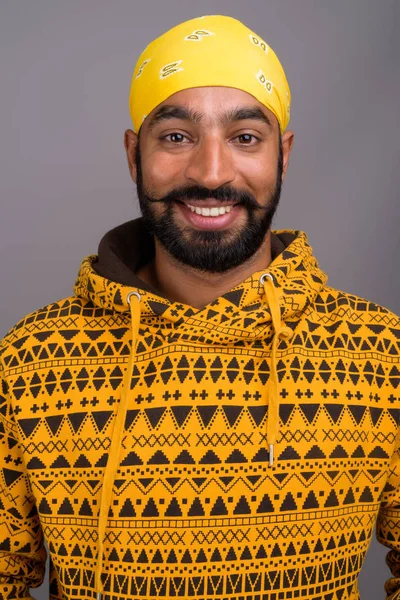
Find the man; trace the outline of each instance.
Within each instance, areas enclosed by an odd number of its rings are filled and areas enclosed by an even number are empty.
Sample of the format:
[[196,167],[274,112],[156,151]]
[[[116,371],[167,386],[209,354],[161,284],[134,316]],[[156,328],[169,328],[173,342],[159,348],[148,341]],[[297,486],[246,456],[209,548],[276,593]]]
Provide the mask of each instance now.
[[0,590],[1,598],[29,598],[29,588],[42,583],[45,557],[43,538],[47,541],[51,559],[50,598],[154,599],[169,598],[272,600],[358,600],[357,578],[378,517],[378,538],[390,548],[389,561],[394,576],[386,583],[387,599],[400,598],[398,401],[400,328],[398,318],[382,307],[328,287],[304,233],[297,231],[270,232],[293,142],[293,133],[288,130],[290,94],[284,71],[272,49],[256,34],[229,16],[207,16],[180,24],[151,43],[140,56],[133,75],[130,104],[134,128],[124,134],[129,168],[136,185],[143,218],[119,226],[102,238],[98,255],[83,260],[73,296],[30,314],[9,333],[1,345],[1,450],[2,462]]

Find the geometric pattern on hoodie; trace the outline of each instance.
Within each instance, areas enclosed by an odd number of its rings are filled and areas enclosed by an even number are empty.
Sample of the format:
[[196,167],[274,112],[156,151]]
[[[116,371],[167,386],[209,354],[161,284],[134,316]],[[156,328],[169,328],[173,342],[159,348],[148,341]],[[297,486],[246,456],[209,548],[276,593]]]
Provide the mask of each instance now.
[[[101,580],[104,600],[180,598],[246,600],[358,600],[357,578],[376,523],[378,539],[390,548],[388,559],[393,575],[386,584],[387,599],[400,597],[399,333],[399,319],[383,307],[328,287],[303,232],[295,232],[295,240],[268,266],[280,296],[282,321],[294,331],[291,340],[280,340],[276,365],[279,384],[279,429],[274,464],[270,467],[266,437],[272,336],[271,314],[257,273],[201,310],[141,290],[141,316],[126,419],[104,539]],[[94,598],[98,540],[98,519],[103,480],[126,368],[132,347],[130,314],[126,296],[133,289],[100,277],[94,269],[95,255],[83,260],[73,296],[38,310],[16,324],[1,344],[0,431],[1,470],[0,531],[0,598],[25,598],[42,581],[45,557],[43,535],[47,542],[51,558],[50,599]]]

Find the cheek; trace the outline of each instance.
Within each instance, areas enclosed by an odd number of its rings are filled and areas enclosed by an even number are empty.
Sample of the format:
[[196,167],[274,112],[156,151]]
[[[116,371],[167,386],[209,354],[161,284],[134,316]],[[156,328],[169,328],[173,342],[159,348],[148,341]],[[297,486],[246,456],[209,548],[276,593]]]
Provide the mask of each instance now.
[[143,180],[146,186],[155,191],[167,191],[179,182],[182,177],[183,167],[175,157],[168,157],[164,155],[153,153],[145,162],[145,167],[142,165]]
[[255,156],[251,157],[246,157],[237,163],[237,172],[239,176],[239,180],[245,181],[247,186],[251,189],[256,196],[263,196],[265,192],[274,189],[276,183],[277,167],[274,157],[258,157]]

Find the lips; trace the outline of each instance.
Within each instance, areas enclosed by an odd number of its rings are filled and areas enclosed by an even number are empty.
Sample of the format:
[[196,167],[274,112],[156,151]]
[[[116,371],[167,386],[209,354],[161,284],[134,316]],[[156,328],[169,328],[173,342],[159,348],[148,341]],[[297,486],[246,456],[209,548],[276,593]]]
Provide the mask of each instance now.
[[[208,202],[206,207],[204,207],[204,201],[202,201],[203,207],[197,202],[190,205],[187,203],[179,203],[177,204],[185,219],[187,221],[195,228],[201,230],[219,230],[226,229],[234,223],[243,208],[239,204],[235,205],[224,203],[215,205],[215,199],[212,203]],[[204,213],[212,210],[213,208],[218,211],[218,215],[204,214]],[[221,208],[224,208],[224,214],[220,214]],[[226,212],[226,208],[230,208],[230,210]],[[202,210],[199,215],[198,210]],[[191,210],[194,206],[195,210]]]

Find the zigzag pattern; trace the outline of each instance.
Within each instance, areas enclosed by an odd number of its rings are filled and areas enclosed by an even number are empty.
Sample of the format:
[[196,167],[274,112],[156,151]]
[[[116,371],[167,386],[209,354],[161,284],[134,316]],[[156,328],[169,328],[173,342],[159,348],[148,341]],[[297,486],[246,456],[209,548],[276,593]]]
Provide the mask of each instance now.
[[[299,235],[270,267],[282,299],[282,319],[293,331],[293,339],[279,343],[277,368],[280,400],[275,466],[270,467],[267,437],[272,328],[270,312],[256,274],[200,311],[142,292],[142,314],[127,415],[104,542],[103,600],[192,598],[196,600],[358,600],[357,577],[378,516],[378,539],[393,549],[390,558],[395,573],[399,566],[400,527],[397,518],[400,484],[398,436],[400,369],[399,360],[400,326],[396,317],[383,308],[325,286],[326,276],[320,271],[303,234]],[[0,596],[6,599],[27,596],[27,586],[39,583],[43,575],[42,533],[47,541],[51,556],[50,599],[94,598],[94,578],[97,558],[99,509],[102,484],[131,347],[131,323],[125,294],[132,289],[104,279],[95,272],[95,256],[83,261],[74,296],[40,309],[17,324],[0,345],[2,372],[0,392],[0,572],[9,574],[7,582],[0,579]],[[396,580],[390,580],[386,590],[396,591]]]

